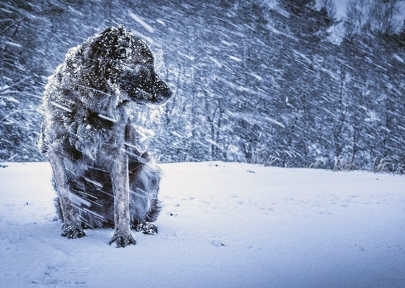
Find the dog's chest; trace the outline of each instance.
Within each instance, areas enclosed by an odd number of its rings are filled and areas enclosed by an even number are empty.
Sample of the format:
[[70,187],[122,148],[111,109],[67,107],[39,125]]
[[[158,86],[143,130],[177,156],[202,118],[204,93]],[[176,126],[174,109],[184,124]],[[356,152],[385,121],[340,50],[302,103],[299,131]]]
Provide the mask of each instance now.
[[76,132],[76,149],[77,149],[91,159],[96,160],[101,158],[101,160],[110,159],[117,156],[124,147],[125,135],[125,122],[120,119],[113,121],[104,118],[109,117],[104,115],[100,117],[99,113],[95,113],[87,110],[85,113],[77,113],[76,117],[80,117],[82,121],[75,123],[79,123]]

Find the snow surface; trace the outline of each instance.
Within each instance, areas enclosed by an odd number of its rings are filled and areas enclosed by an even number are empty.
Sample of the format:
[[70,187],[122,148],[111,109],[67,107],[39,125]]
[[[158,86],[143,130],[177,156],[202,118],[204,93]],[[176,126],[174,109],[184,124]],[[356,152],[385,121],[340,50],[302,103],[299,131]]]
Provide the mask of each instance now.
[[160,189],[164,207],[158,220],[159,234],[155,236],[134,233],[138,245],[118,249],[107,244],[113,231],[109,229],[86,230],[87,238],[70,240],[61,237],[61,222],[53,220],[56,216],[53,204],[54,193],[50,184],[51,170],[48,163],[8,163],[8,168],[0,168],[0,287],[405,287],[405,176],[359,172],[335,172],[320,170],[270,168],[246,164],[207,162],[205,163],[161,164],[165,174]]

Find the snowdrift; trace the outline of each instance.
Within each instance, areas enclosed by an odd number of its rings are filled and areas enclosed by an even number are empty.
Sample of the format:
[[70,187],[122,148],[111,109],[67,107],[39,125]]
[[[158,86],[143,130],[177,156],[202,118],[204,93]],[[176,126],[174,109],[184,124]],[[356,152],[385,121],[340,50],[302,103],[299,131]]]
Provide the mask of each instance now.
[[245,164],[211,162],[204,163],[161,164],[164,172],[160,197],[164,207],[158,221],[159,235],[153,236],[133,232],[138,244],[120,250],[107,244],[114,230],[109,229],[86,230],[87,237],[71,240],[61,237],[61,221],[55,221],[56,214],[53,204],[54,193],[50,182],[51,170],[49,163],[8,163],[8,168],[0,168],[0,287],[405,287],[405,176],[359,172],[335,172],[320,170],[271,168]]

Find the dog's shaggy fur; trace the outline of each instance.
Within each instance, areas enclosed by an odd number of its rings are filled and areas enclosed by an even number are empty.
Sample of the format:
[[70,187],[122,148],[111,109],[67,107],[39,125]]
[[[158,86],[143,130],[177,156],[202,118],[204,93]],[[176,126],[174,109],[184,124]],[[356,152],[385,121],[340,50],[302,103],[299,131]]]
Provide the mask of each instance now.
[[43,102],[44,118],[39,145],[40,150],[48,156],[53,172],[53,184],[58,196],[56,202],[63,224],[63,236],[70,238],[79,238],[85,235],[83,228],[90,227],[115,227],[110,244],[115,243],[119,248],[136,243],[129,229],[142,227],[145,232],[157,232],[154,226],[147,223],[155,221],[160,211],[158,196],[159,184],[161,172],[148,155],[139,148],[136,129],[132,120],[138,104],[157,104],[166,102],[173,94],[165,83],[155,73],[153,55],[147,44],[122,27],[122,26],[105,29],[102,33],[88,39],[85,43],[69,50],[64,61],[50,78],[44,92]]

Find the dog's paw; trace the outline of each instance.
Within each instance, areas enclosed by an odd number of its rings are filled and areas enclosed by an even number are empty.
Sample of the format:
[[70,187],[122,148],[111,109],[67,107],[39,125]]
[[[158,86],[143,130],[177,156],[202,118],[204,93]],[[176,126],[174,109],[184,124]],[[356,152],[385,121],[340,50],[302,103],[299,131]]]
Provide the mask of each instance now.
[[117,248],[123,248],[130,245],[135,245],[136,243],[135,239],[133,238],[131,234],[128,235],[115,233],[114,234],[110,241],[109,242],[110,245],[114,243],[115,243]]
[[158,228],[153,224],[141,223],[136,226],[136,231],[138,232],[142,232],[142,233],[151,235],[158,234]]
[[80,228],[73,225],[64,225],[63,227],[63,231],[61,235],[61,236],[66,237],[69,239],[81,238],[85,236],[86,236],[85,232]]

